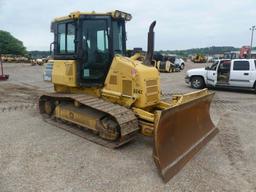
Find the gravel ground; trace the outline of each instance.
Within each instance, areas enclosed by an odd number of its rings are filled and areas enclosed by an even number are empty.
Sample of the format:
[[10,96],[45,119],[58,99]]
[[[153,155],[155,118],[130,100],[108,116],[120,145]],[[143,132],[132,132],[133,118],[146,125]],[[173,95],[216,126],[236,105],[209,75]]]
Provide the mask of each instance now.
[[[217,90],[211,109],[212,120],[220,128],[220,133],[168,183],[164,184],[158,174],[152,158],[152,139],[141,136],[131,143],[117,150],[112,150],[95,144],[57,128],[44,122],[38,114],[35,103],[38,96],[44,91],[52,90],[51,84],[42,81],[42,67],[25,64],[5,64],[6,73],[10,74],[10,81],[0,82],[0,192],[61,191],[73,192],[82,191],[148,191],[252,191],[256,191],[256,148],[256,131],[255,127],[256,119],[256,103],[255,94],[251,92],[240,92]],[[184,74],[187,69],[204,66],[204,64],[197,64],[187,63],[185,70],[178,73],[161,73],[161,85],[164,93],[184,93],[194,91],[184,83]]]

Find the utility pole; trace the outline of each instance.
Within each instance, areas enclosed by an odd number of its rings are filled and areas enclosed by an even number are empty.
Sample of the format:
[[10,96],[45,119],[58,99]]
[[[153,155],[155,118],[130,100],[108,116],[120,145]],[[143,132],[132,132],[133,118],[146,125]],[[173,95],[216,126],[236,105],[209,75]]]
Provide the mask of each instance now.
[[253,39],[254,31],[256,26],[255,25],[251,27],[250,30],[252,31],[251,36],[251,40],[250,49],[251,47],[250,53],[250,57],[251,59],[251,55],[253,47],[252,48],[253,44]]

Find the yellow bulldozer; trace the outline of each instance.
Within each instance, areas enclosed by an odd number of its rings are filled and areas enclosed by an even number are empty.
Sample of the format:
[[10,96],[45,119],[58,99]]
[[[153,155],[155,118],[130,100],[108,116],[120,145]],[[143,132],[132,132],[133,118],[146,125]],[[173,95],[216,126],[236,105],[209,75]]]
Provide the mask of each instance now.
[[207,62],[207,58],[202,54],[196,54],[192,59],[193,62],[196,63],[203,63]]
[[173,176],[219,131],[210,120],[209,109],[214,93],[210,93],[207,89],[182,95],[173,95],[171,100],[161,100],[160,82],[159,71],[151,64],[154,50],[154,31],[155,21],[150,26],[148,36],[148,48],[145,58],[141,61],[137,60],[137,56],[126,57],[126,41],[125,22],[131,20],[132,15],[117,10],[112,12],[103,13],[89,12],[73,12],[66,16],[57,18],[52,22],[51,30],[54,34],[52,82],[55,92],[42,95],[39,100],[39,106],[40,112],[46,121],[57,126],[101,145],[112,148],[117,148],[131,141],[140,133],[144,135],[153,137],[154,142],[153,151],[153,158],[165,182]]

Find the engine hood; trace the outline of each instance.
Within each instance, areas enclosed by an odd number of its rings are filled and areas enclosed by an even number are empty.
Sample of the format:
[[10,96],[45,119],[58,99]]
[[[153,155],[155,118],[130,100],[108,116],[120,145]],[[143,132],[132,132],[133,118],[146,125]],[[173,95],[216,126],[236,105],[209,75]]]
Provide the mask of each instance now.
[[198,68],[194,69],[191,69],[186,72],[187,76],[198,75],[200,75],[205,76],[205,75],[207,71],[205,68]]

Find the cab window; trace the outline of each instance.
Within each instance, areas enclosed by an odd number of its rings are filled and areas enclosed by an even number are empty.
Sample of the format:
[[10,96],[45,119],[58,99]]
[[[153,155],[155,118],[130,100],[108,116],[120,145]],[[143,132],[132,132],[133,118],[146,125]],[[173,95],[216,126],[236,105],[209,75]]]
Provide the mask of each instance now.
[[234,61],[234,63],[233,70],[236,71],[234,70],[239,70],[244,71],[245,70],[249,70],[249,62],[247,61]]
[[104,51],[108,49],[108,41],[107,32],[103,30],[99,30],[98,32],[97,30],[97,49],[101,51]]
[[58,27],[58,52],[61,53],[65,53],[65,29],[66,25],[65,27],[66,24],[59,24]]
[[125,53],[125,34],[124,21],[113,21],[113,44],[114,54],[120,54],[124,55]]
[[75,52],[75,28],[74,24],[70,23],[68,24],[67,25],[67,31],[66,40],[67,38],[66,42],[67,46],[66,44],[66,50],[68,53],[72,53]]
[[60,23],[62,24],[58,24],[57,29],[57,52],[60,54],[71,54],[75,52],[75,27],[74,23]]

